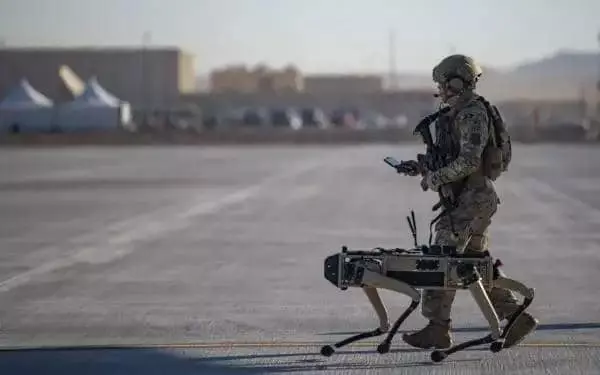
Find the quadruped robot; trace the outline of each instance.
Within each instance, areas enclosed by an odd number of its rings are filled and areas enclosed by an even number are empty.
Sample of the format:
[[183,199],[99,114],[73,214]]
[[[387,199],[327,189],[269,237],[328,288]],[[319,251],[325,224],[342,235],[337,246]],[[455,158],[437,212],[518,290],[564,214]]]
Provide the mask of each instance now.
[[[499,259],[494,260],[488,251],[475,254],[465,254],[454,246],[418,245],[415,215],[413,210],[407,220],[414,240],[414,247],[409,249],[396,248],[388,249],[378,247],[371,250],[349,250],[347,246],[343,246],[341,252],[326,257],[324,264],[324,278],[343,291],[351,287],[363,288],[380,321],[387,322],[387,312],[376,289],[386,289],[406,295],[412,299],[410,305],[394,323],[384,340],[378,345],[377,350],[381,355],[389,352],[392,340],[402,324],[419,305],[421,298],[421,290],[469,290],[489,325],[491,332],[487,336],[458,344],[444,350],[436,350],[431,353],[431,361],[440,362],[453,353],[478,345],[490,344],[490,351],[496,353],[503,349],[505,339],[519,315],[523,313],[533,301],[535,290],[518,281],[507,277],[498,269],[502,264]],[[493,286],[510,290],[523,296],[523,301],[513,315],[508,318],[508,323],[502,328],[497,314],[491,303],[488,292]],[[321,355],[329,357],[339,348],[360,340],[383,335],[386,331],[379,328],[346,338],[332,345],[322,346]],[[389,157],[384,162],[396,168],[400,163]]]

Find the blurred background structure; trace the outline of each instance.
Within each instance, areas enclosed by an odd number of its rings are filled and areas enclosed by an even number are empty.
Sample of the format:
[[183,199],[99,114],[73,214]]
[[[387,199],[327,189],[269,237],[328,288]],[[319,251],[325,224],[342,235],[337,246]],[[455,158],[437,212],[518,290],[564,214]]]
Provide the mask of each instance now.
[[[121,45],[84,47],[13,46],[9,39],[3,38],[0,44],[0,101],[5,100],[0,116],[1,132],[67,132],[102,128],[146,132],[176,130],[191,130],[196,134],[208,131],[250,129],[263,132],[269,130],[338,129],[358,131],[397,130],[400,138],[410,138],[410,131],[420,118],[433,110],[436,105],[428,66],[415,73],[401,69],[407,36],[390,27],[382,37],[379,59],[386,60],[381,71],[351,72],[333,68],[327,71],[304,70],[301,61],[291,61],[279,65],[263,63],[230,63],[210,68],[203,66],[208,58],[176,45],[166,46],[153,45],[151,31],[143,31],[140,45],[129,47]],[[597,140],[600,114],[600,52],[557,49],[554,53],[505,68],[484,65],[484,76],[478,91],[498,105],[516,138],[530,141],[546,139],[565,140]],[[104,91],[104,105],[120,108],[121,113],[110,120],[95,121],[98,125],[84,124],[79,128],[65,125],[61,108],[85,93]],[[35,92],[49,100],[53,112],[43,127],[38,120],[29,126],[26,114],[15,117],[15,106],[39,107],[29,95],[22,105],[15,102],[15,92]],[[448,51],[438,56],[456,52],[456,47],[451,43]],[[319,41],[314,41],[314,54],[319,52]]]
[[[277,69],[264,65],[255,66],[233,65],[216,69],[209,74],[207,91],[198,90],[194,56],[178,48],[6,48],[0,49],[0,97],[7,100],[11,93],[24,87],[26,92],[35,91],[50,100],[58,113],[60,106],[74,100],[86,90],[86,82],[92,79],[108,93],[131,107],[132,115],[108,124],[108,128],[147,129],[190,128],[204,130],[261,126],[298,129],[303,127],[364,129],[409,127],[435,108],[433,91],[424,85],[402,89],[399,75],[391,68],[389,74],[303,74],[300,68],[290,65]],[[498,105],[518,138],[554,137],[561,140],[596,139],[600,109],[595,91],[582,84],[579,97],[547,99],[530,99],[536,95],[499,100]],[[50,116],[46,126],[24,124],[15,127],[6,115],[2,115],[3,131],[30,130],[38,132],[45,130],[72,131],[73,126],[63,126],[58,115]],[[548,60],[534,63],[535,67],[520,67],[521,71],[542,69],[565,60],[584,57],[559,54]],[[485,96],[487,80],[496,79],[493,72],[484,79],[481,90]],[[503,96],[492,92],[491,99]]]

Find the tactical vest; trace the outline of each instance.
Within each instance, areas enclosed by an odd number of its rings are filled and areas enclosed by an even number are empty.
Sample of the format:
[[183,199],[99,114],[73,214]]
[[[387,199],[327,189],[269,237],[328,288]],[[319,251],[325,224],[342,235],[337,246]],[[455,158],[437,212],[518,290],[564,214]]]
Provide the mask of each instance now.
[[[486,177],[494,181],[499,177],[502,172],[506,171],[511,160],[512,153],[511,140],[505,124],[496,106],[491,105],[486,99],[481,96],[477,96],[475,100],[480,101],[485,107],[488,117],[488,140],[483,152],[481,168],[475,173]],[[456,112],[462,109],[459,105],[458,109],[442,115],[435,121],[435,143],[438,150],[443,152],[442,158],[444,161],[444,165],[448,165],[458,157],[460,150],[460,135],[457,126],[454,124]]]
[[[440,156],[443,161],[443,165],[444,167],[456,160],[460,152],[460,135],[457,128],[454,123],[455,117],[452,110],[452,112],[441,115],[434,123],[435,141],[436,148],[441,154]],[[465,183],[465,180],[450,184],[453,194],[456,196],[460,195]]]
[[444,165],[447,165],[458,157],[460,149],[458,129],[454,125],[454,115],[449,113],[440,116],[435,123],[435,144],[439,150],[443,152]]

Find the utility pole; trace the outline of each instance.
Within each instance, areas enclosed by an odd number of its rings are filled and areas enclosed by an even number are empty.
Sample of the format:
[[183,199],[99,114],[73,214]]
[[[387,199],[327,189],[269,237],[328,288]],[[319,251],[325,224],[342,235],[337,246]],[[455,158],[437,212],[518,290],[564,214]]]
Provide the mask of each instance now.
[[151,39],[151,35],[149,31],[145,31],[142,35],[142,42],[141,65],[141,96],[140,96],[142,112],[142,125],[147,128],[148,124],[148,115],[147,90],[147,69],[146,65],[147,61],[147,47],[150,43]]
[[599,47],[598,62],[598,73],[596,85],[595,106],[596,111],[595,115],[596,125],[600,127],[600,31],[597,35],[597,39]]
[[397,91],[399,87],[398,80],[396,62],[396,44],[395,31],[391,30],[389,34],[389,44],[388,48],[389,60],[389,91]]

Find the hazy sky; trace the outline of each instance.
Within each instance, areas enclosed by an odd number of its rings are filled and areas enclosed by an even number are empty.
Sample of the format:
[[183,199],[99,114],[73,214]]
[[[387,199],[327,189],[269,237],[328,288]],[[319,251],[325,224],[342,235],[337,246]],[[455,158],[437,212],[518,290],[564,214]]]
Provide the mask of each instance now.
[[217,66],[232,63],[255,64],[261,62],[277,67],[292,62],[306,72],[325,71],[387,71],[389,66],[389,33],[393,28],[396,34],[397,68],[403,71],[428,71],[435,62],[452,51],[471,54],[487,65],[503,66],[551,54],[560,49],[597,51],[600,26],[600,0],[301,0],[0,0],[0,38],[7,46],[42,45],[140,45],[145,31],[151,31],[151,44],[179,46],[195,54],[199,72],[206,72]]

